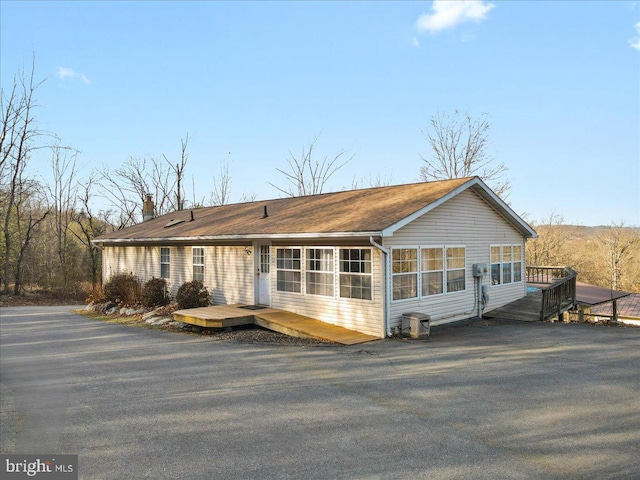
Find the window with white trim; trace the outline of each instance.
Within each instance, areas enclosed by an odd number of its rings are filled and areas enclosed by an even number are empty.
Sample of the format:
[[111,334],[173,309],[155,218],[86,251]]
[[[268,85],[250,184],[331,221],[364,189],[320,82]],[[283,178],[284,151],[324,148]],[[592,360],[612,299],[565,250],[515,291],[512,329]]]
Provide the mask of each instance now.
[[205,256],[205,247],[192,247],[192,280],[198,280],[204,283]]
[[443,282],[444,274],[444,251],[443,247],[427,247],[421,249],[421,292],[422,296],[427,296],[436,295],[444,293],[444,286]]
[[466,290],[465,278],[466,266],[466,256],[465,247],[446,247],[446,290],[448,293]]
[[301,291],[301,248],[277,248],[276,253],[276,287],[278,291],[300,293]]
[[491,285],[497,285],[501,283],[501,246],[491,246],[490,249],[491,275]]
[[306,294],[328,296],[334,296],[334,252],[333,248],[308,248],[305,250],[306,282]]
[[503,245],[502,248],[502,283],[512,283],[512,245]]
[[493,245],[490,247],[491,263],[491,284],[495,285],[513,283],[522,281],[522,262],[523,258],[522,249],[522,245]]
[[339,251],[340,258],[339,263],[340,281],[340,297],[345,298],[372,300],[372,252],[370,248],[341,248]]
[[522,282],[522,245],[513,245],[513,282]]
[[160,247],[160,278],[165,279],[170,279],[170,247]]
[[418,293],[418,248],[394,248],[392,251],[392,280],[393,300],[398,300],[417,297]]

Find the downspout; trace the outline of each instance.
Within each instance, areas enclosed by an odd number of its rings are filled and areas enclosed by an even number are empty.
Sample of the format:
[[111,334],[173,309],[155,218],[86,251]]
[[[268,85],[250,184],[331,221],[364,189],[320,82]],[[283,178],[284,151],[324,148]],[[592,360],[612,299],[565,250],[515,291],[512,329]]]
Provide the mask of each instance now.
[[388,276],[389,271],[388,266],[388,260],[390,251],[374,240],[373,236],[370,236],[370,244],[382,252],[383,256],[383,276],[385,285],[384,286],[384,329],[388,338],[392,336],[390,325],[390,306],[388,290],[390,284]]

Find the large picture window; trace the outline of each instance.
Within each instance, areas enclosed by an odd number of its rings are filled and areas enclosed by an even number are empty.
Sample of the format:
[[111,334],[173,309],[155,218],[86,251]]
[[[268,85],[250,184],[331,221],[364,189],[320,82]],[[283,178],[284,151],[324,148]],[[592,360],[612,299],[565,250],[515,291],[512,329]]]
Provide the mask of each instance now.
[[306,259],[306,293],[315,295],[330,296],[334,296],[334,252],[332,248],[307,248],[305,253]]
[[205,259],[205,251],[204,247],[193,247],[192,252],[192,272],[193,280],[198,280],[204,283]]
[[392,267],[393,289],[393,300],[397,300],[417,297],[418,293],[418,248],[398,248],[392,250]]
[[301,293],[301,248],[277,248],[276,253],[276,267],[277,271],[276,275],[277,291],[290,292]]
[[170,251],[169,247],[160,247],[160,278],[165,279],[170,279]]
[[372,298],[372,252],[370,248],[342,248],[340,251],[340,297],[371,300]]
[[422,296],[426,296],[442,294],[444,290],[443,280],[444,264],[443,247],[429,247],[421,249]]

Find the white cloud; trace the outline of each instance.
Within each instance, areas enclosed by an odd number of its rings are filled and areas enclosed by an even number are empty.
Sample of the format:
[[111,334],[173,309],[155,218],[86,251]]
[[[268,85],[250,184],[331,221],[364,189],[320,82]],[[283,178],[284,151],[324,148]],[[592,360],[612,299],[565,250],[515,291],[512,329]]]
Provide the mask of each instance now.
[[462,23],[471,21],[478,22],[486,18],[486,14],[496,6],[481,0],[434,0],[432,4],[432,13],[426,14],[422,14],[418,19],[416,25],[419,32],[427,31],[431,33],[436,33],[442,30],[454,27]]
[[632,39],[629,42],[629,43],[633,49],[634,48],[638,50],[640,50],[640,22],[638,22],[635,26],[636,31],[637,29],[637,35]]
[[74,79],[78,79],[87,85],[91,83],[87,77],[82,73],[76,72],[70,68],[59,66],[56,75],[57,77],[62,80]]
[[420,47],[420,43],[418,39],[414,36],[412,40],[413,45],[416,47]]

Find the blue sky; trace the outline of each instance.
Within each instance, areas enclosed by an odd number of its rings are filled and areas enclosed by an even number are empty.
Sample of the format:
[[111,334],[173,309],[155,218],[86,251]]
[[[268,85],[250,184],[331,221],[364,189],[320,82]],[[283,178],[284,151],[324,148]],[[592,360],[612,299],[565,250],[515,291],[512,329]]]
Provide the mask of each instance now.
[[[38,126],[58,134],[64,144],[78,148],[84,173],[103,165],[120,166],[129,156],[179,156],[181,139],[189,133],[189,184],[195,184],[196,198],[208,197],[222,160],[230,160],[232,200],[238,201],[244,192],[260,199],[281,196],[269,183],[285,183],[275,168],[285,168],[289,150],[297,153],[318,134],[317,153],[330,156],[344,149],[353,159],[333,178],[329,189],[339,190],[380,175],[396,184],[418,181],[421,159],[431,151],[422,133],[435,113],[461,110],[475,116],[487,113],[492,121],[490,153],[509,167],[512,209],[536,222],[556,212],[568,223],[597,225],[623,221],[628,225],[640,225],[640,2],[631,2],[409,2],[45,2],[1,0],[1,78],[3,88],[10,87],[14,74],[36,56],[36,77],[48,79],[38,92]],[[34,158],[32,166],[45,176],[48,158]]]

